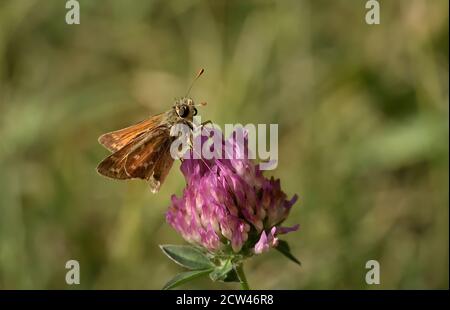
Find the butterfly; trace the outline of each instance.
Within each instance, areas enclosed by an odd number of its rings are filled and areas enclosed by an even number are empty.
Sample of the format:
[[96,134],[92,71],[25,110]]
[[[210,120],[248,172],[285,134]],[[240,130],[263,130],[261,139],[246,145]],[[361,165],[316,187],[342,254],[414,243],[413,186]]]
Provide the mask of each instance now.
[[203,73],[205,69],[201,69],[189,88],[186,96],[176,100],[172,108],[165,112],[154,116],[126,128],[104,134],[99,137],[98,142],[113,153],[107,157],[98,165],[97,170],[101,175],[115,179],[143,179],[148,180],[151,192],[157,193],[163,183],[173,164],[174,160],[171,155],[170,150],[171,144],[177,137],[169,135],[171,128],[176,124],[187,124],[192,130],[192,124],[193,118],[197,113],[196,105],[192,99],[187,96],[194,83]]

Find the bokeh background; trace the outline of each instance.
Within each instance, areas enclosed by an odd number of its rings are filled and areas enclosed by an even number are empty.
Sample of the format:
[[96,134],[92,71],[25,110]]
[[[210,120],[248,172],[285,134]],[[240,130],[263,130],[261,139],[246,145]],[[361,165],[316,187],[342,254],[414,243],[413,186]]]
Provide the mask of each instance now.
[[[449,241],[448,188],[448,0],[411,0],[381,1],[381,25],[370,26],[365,23],[365,1],[293,1],[165,1],[81,0],[81,25],[65,24],[65,0],[0,0],[0,289],[158,289],[181,269],[162,255],[157,244],[185,242],[165,223],[164,214],[172,194],[181,194],[184,182],[177,162],[159,194],[151,194],[145,181],[120,182],[104,178],[95,173],[96,164],[109,153],[96,142],[99,134],[117,129],[169,108],[175,97],[182,96],[199,67],[207,70],[190,93],[195,100],[209,102],[199,114],[217,123],[279,123],[279,168],[265,174],[281,178],[286,194],[301,196],[286,224],[301,223],[301,230],[286,237],[304,265],[300,268],[273,251],[250,260],[246,266],[248,280],[254,289],[425,289],[448,288]],[[65,283],[65,261],[76,258],[81,264],[81,285],[72,288]],[[368,286],[365,282],[365,263],[372,258],[381,263],[381,286]],[[213,284],[207,279],[199,279],[182,287],[191,289],[238,288],[236,284]]]

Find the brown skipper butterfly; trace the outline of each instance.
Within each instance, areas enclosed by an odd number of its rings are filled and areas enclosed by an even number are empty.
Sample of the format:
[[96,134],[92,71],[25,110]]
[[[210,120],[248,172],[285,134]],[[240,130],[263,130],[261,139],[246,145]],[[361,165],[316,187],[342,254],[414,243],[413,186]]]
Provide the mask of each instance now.
[[185,97],[176,100],[172,108],[168,111],[151,117],[136,124],[129,127],[101,135],[97,141],[113,153],[107,157],[98,165],[97,170],[101,175],[115,179],[132,179],[136,178],[148,180],[152,193],[158,192],[168,173],[174,161],[170,152],[170,146],[176,137],[170,135],[170,130],[173,125],[183,123],[192,128],[193,116],[197,115],[197,110],[192,99],[187,97],[194,83],[203,73],[205,69],[201,69],[191,84]]

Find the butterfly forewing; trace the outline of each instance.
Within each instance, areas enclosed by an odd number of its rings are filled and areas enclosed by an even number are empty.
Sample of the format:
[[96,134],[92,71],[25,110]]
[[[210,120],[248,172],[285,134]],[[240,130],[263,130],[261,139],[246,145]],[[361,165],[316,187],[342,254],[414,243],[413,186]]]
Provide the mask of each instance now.
[[100,136],[98,140],[100,144],[101,144],[109,150],[115,152],[121,149],[128,144],[139,135],[153,128],[156,128],[162,124],[164,119],[164,113],[153,116],[153,117],[142,121],[126,128],[104,134]]

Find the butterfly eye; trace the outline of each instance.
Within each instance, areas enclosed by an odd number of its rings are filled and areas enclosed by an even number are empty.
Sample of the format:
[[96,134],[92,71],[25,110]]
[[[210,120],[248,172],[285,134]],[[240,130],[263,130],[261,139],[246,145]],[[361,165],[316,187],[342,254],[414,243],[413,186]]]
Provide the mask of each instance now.
[[193,116],[196,116],[197,114],[197,110],[194,106],[193,111]]
[[187,106],[183,105],[179,108],[178,114],[181,118],[185,118],[189,113],[189,110]]

